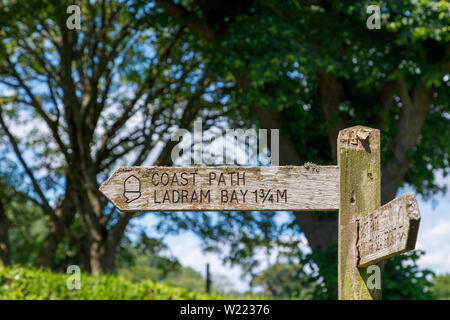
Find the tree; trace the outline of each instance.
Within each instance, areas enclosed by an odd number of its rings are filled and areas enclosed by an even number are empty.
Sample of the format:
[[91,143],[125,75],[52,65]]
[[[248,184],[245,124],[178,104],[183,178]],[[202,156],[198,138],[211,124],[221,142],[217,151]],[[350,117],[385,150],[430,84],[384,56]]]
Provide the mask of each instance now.
[[[1,98],[0,130],[9,140],[10,152],[14,152],[33,191],[25,192],[34,203],[40,206],[48,218],[49,230],[40,255],[41,264],[52,266],[56,247],[64,240],[76,249],[85,269],[95,271],[113,269],[115,252],[128,222],[137,215],[119,215],[97,191],[98,184],[107,177],[114,166],[150,163],[171,165],[170,151],[176,143],[168,140],[169,133],[178,127],[189,128],[194,119],[200,115],[210,123],[221,113],[245,127],[257,120],[261,128],[281,128],[280,164],[301,164],[307,160],[323,164],[336,163],[336,140],[339,129],[355,124],[363,124],[381,129],[383,139],[382,202],[390,201],[403,182],[414,186],[418,193],[428,196],[443,189],[434,182],[433,172],[441,168],[446,175],[449,167],[449,107],[448,103],[449,67],[448,3],[441,1],[397,1],[382,6],[382,30],[367,30],[366,2],[321,0],[303,1],[169,1],[73,1],[82,7],[81,31],[66,28],[66,4],[56,1],[5,1],[0,7],[2,17],[0,83],[8,88]],[[337,215],[295,213],[297,222],[313,250],[328,248],[337,238]],[[163,214],[173,226],[189,226],[205,235],[212,219],[205,213],[181,216]],[[25,136],[20,134],[17,125],[26,119],[35,130]],[[268,229],[267,224],[254,223],[236,213],[234,221],[245,222]],[[222,234],[208,230],[214,239],[231,234],[224,229]],[[237,245],[235,252],[242,255],[248,247]]]
[[4,151],[0,157],[0,265],[19,264],[29,266],[36,265],[38,252],[47,231],[44,217],[41,208],[30,202],[25,194],[16,190],[14,186],[23,184],[23,175],[17,174],[17,164],[6,158]]
[[[195,49],[204,56],[208,67],[224,80],[233,84],[230,94],[232,106],[257,119],[263,129],[281,128],[280,164],[302,164],[307,160],[325,164],[336,164],[337,138],[339,130],[359,123],[382,130],[382,204],[392,199],[404,182],[414,187],[418,193],[429,196],[444,189],[434,182],[434,172],[439,169],[446,175],[449,169],[449,105],[450,37],[448,31],[450,3],[442,1],[398,1],[382,3],[381,30],[367,30],[367,1],[328,1],[324,0],[298,1],[185,1],[157,0],[156,4],[169,16],[173,25],[186,25],[192,35],[196,36]],[[297,222],[313,250],[328,248],[337,238],[337,215],[295,213]]]
[[5,197],[3,195],[3,191],[0,194],[1,201],[0,199],[0,265],[4,266],[9,264],[10,260],[10,256],[9,252],[10,248],[9,243],[9,228],[10,224],[8,216],[7,217],[4,201]]
[[121,242],[119,249],[117,265],[118,265],[119,272],[128,274],[127,277],[133,280],[141,280],[145,279],[145,276],[155,281],[160,281],[168,277],[168,273],[180,271],[181,266],[177,259],[170,254],[166,245],[159,239],[149,237],[142,231],[136,241],[131,241],[128,237],[124,237]]
[[0,266],[10,265],[11,259],[10,234],[11,223],[10,214],[7,213],[11,208],[11,204],[14,202],[23,201],[23,197],[13,191],[11,187],[13,183],[18,181],[21,177],[15,177],[11,173],[15,169],[14,163],[9,162],[3,154],[0,156]]
[[417,262],[421,256],[426,253],[422,251],[414,251],[409,253],[405,254],[386,260],[384,267],[382,284],[383,290],[383,299],[394,300],[425,300],[434,299],[432,277],[434,274],[430,269],[420,269]]
[[162,283],[175,287],[185,288],[190,291],[199,292],[205,292],[205,280],[200,273],[189,267],[182,266],[176,258],[172,256],[166,245],[159,239],[148,237],[142,230],[137,240],[132,241],[125,236],[121,243],[118,253],[117,262],[118,274],[123,277],[134,282],[139,282],[145,280],[151,280],[155,282]]
[[293,298],[298,298],[303,300],[308,299],[312,299],[312,293],[314,289],[314,283],[310,280],[311,276],[305,273],[304,266],[297,263],[284,263],[276,262],[253,279],[253,283],[257,285],[261,285],[264,289],[266,293],[273,297],[286,299]]
[[43,210],[48,222],[48,232],[39,253],[39,265],[55,268],[55,254],[64,241],[72,248],[85,271],[100,272],[114,269],[115,254],[129,221],[140,214],[120,215],[98,191],[99,184],[111,174],[111,170],[121,164],[140,165],[148,161],[158,164],[171,164],[170,152],[175,142],[170,141],[170,134],[177,128],[190,128],[192,122],[207,109],[210,123],[222,112],[214,112],[220,104],[208,102],[203,97],[212,81],[208,72],[186,44],[185,27],[168,28],[163,17],[149,4],[132,1],[72,1],[82,9],[81,30],[66,27],[67,5],[64,1],[19,1],[2,1],[0,12],[2,19],[0,54],[0,84],[3,90],[0,100],[0,131],[7,140],[7,155],[14,154],[26,178],[23,185],[11,186]]

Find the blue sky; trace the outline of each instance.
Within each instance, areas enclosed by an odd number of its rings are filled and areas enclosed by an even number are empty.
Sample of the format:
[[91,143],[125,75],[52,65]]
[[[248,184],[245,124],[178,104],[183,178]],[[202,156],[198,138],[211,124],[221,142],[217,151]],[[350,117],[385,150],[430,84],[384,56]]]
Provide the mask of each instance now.
[[[450,193],[444,195],[440,194],[435,196],[434,199],[426,201],[418,195],[417,198],[421,215],[421,219],[416,247],[416,249],[424,250],[427,253],[419,259],[419,267],[430,269],[438,274],[450,273]],[[235,290],[244,291],[248,289],[248,279],[241,279],[241,269],[238,267],[232,267],[223,264],[218,254],[210,253],[204,254],[201,249],[201,240],[196,237],[193,233],[186,232],[176,236],[168,236],[165,240],[171,251],[179,260],[183,265],[191,267],[204,274],[206,263],[210,263],[213,275],[218,274],[227,276],[232,282]],[[135,225],[143,227],[152,235],[152,227],[156,221],[150,214],[136,221]],[[450,176],[445,178],[441,175],[437,173],[436,178],[439,184],[445,184],[450,190]],[[398,192],[398,196],[405,193],[415,193],[409,188],[404,188]],[[287,215],[280,214],[280,220],[284,220]],[[305,250],[309,250],[303,236]],[[274,255],[271,259],[276,259]]]
[[[447,191],[447,194],[436,197],[436,204],[431,201],[425,201],[420,197],[418,197],[419,207],[421,214],[421,219],[416,248],[427,252],[419,261],[419,266],[430,269],[439,274],[450,273],[450,195]],[[448,189],[450,189],[450,177],[444,178],[438,175],[437,180],[446,184]]]

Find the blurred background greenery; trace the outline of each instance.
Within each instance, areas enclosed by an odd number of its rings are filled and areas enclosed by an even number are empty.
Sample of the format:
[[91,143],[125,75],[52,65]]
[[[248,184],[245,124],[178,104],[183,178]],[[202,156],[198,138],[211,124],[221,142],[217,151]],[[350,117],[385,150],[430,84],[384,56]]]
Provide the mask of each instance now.
[[[337,276],[337,214],[291,213],[289,221],[279,224],[276,212],[241,213],[150,213],[157,221],[158,238],[142,233],[129,235],[130,225],[145,213],[121,214],[97,191],[100,184],[120,165],[174,165],[170,152],[176,143],[169,138],[178,127],[191,130],[195,120],[202,120],[204,130],[235,128],[280,129],[280,165],[298,165],[308,161],[323,165],[336,163],[337,132],[358,123],[382,130],[382,203],[389,202],[404,185],[428,200],[446,192],[435,176],[449,173],[450,95],[450,2],[430,0],[367,1],[301,0],[280,1],[264,0],[241,1],[185,0],[176,1],[102,0],[49,1],[5,0],[0,2],[0,298],[170,298],[203,298],[206,280],[197,271],[181,265],[164,244],[164,236],[189,231],[201,238],[204,251],[221,252],[224,263],[240,266],[251,280],[251,289],[258,288],[270,298],[335,299]],[[387,260],[383,270],[383,294],[385,299],[449,299],[450,277],[419,268],[416,261],[425,253],[418,251]],[[71,264],[80,266],[89,281],[82,293],[65,292],[62,272]],[[70,30],[67,25],[69,3],[81,7],[81,29]],[[381,29],[367,29],[367,5],[379,5]],[[238,297],[224,277],[213,280],[213,291]],[[261,270],[261,251],[278,250],[277,260]],[[124,287],[116,295],[102,295],[109,283]],[[300,250],[300,234],[306,237],[311,253]],[[42,289],[49,280],[54,279],[61,287]],[[165,286],[162,295],[147,292],[158,292],[158,285]]]

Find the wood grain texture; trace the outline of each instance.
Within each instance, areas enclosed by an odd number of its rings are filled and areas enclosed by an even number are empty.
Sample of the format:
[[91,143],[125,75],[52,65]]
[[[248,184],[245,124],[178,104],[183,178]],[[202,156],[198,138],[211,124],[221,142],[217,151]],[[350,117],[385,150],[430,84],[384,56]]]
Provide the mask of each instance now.
[[308,163],[303,166],[238,167],[240,166],[222,167],[124,167],[119,169],[106,181],[100,187],[101,192],[120,210],[125,212],[148,211],[193,211],[200,210],[213,211],[238,210],[242,211],[253,210],[279,210],[314,211],[337,210],[339,201],[339,169],[335,166],[319,166]]
[[357,269],[357,252],[356,248],[357,238],[356,226],[357,221],[380,207],[381,188],[380,157],[380,130],[357,126],[340,131],[338,139],[338,163],[340,174],[339,228],[338,233],[338,293],[339,299],[348,300],[362,300],[381,299],[381,289],[369,289],[367,284],[368,275],[365,268]]
[[358,233],[357,249],[358,251],[358,267],[365,267],[391,257],[414,249],[415,247],[420,220],[420,215],[417,202],[413,194],[405,194],[381,207],[374,212],[358,220],[356,232]]

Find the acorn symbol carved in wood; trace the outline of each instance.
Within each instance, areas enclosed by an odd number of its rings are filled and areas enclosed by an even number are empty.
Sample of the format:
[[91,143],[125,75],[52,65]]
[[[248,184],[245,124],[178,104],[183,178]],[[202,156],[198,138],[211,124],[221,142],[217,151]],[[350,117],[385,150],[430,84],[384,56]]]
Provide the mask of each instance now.
[[135,176],[131,174],[124,182],[124,192],[123,194],[126,200],[126,203],[129,203],[133,201],[138,199],[141,195],[141,183],[139,179]]

